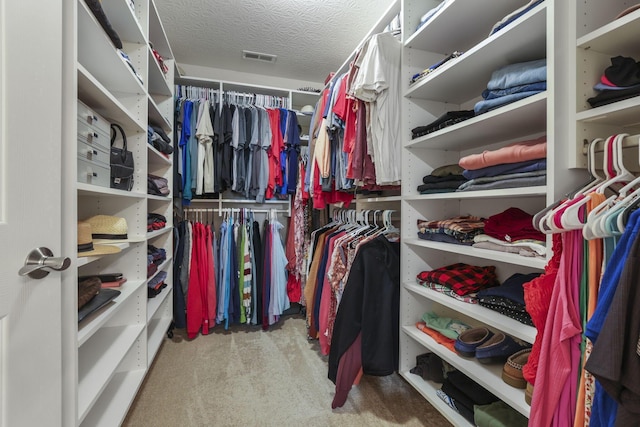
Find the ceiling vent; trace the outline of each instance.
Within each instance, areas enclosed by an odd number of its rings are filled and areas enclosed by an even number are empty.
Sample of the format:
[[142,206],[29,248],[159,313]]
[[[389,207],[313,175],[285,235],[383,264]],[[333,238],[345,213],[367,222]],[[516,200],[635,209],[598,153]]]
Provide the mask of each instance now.
[[275,55],[255,52],[244,50],[241,52],[243,53],[243,57],[244,59],[260,61],[263,62],[274,63],[276,62],[277,56]]

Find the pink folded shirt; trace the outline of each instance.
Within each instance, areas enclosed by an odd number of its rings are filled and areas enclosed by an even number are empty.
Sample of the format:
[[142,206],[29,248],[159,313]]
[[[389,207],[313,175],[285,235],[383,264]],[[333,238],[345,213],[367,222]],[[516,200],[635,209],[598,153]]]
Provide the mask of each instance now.
[[465,169],[470,170],[474,170],[506,163],[514,163],[538,159],[546,158],[546,136],[542,136],[534,140],[515,142],[499,149],[466,156],[460,159],[459,165]]

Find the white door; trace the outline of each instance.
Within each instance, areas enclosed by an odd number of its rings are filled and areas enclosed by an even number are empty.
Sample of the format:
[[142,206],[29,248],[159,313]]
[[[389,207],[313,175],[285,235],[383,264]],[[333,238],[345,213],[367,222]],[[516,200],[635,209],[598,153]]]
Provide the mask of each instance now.
[[39,280],[17,275],[28,253],[35,248],[47,246],[57,257],[73,254],[61,254],[61,203],[62,43],[62,0],[41,1],[30,6],[16,0],[0,0],[0,334],[0,427],[38,426],[60,426],[62,406],[61,309],[61,272],[54,272]]

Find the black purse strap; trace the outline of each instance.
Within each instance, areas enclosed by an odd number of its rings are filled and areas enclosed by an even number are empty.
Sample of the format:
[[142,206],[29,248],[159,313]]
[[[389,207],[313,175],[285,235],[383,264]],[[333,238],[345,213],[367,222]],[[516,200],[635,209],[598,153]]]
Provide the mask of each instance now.
[[110,144],[112,148],[114,145],[118,129],[122,137],[123,143],[122,156],[122,162],[125,163],[129,153],[127,149],[127,142],[126,135],[122,127],[119,124],[113,123],[111,125],[111,139]]
[[123,142],[123,149],[126,153],[127,149],[127,142],[126,135],[123,129],[119,124],[113,123],[111,125],[111,138],[110,143],[113,147],[117,134],[118,129],[121,134]]

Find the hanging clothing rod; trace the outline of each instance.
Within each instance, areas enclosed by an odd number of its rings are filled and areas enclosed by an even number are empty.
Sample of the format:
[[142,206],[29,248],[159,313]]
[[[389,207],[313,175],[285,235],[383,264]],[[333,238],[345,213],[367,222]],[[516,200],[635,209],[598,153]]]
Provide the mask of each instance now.
[[[630,135],[624,138],[622,144],[622,149],[638,147],[640,139],[640,134],[636,134],[634,135]],[[596,141],[595,150],[596,153],[604,151],[604,145],[608,136],[597,142]],[[583,154],[588,155],[589,145],[591,141],[584,139],[583,142],[583,146],[582,150]]]
[[244,210],[249,211],[255,213],[279,213],[286,214],[290,216],[290,209],[264,209],[242,208],[183,208],[184,213],[185,217],[192,213],[218,213],[218,216],[221,216],[225,213],[239,213]]

